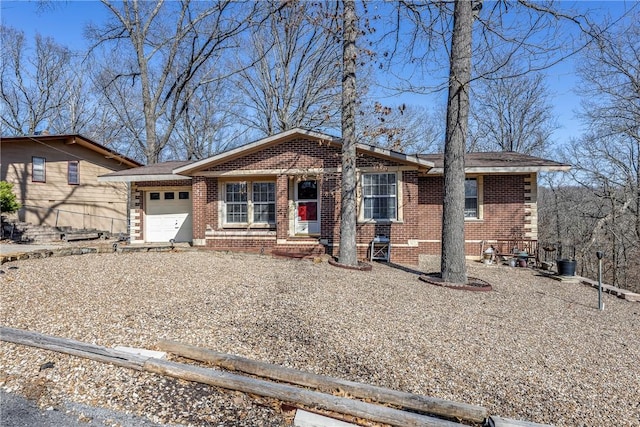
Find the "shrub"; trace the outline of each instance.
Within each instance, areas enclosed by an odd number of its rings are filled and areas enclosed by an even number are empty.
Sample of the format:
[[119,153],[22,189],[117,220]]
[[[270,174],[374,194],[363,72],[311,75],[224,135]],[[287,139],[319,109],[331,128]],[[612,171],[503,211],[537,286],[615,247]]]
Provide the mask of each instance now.
[[3,213],[12,213],[16,211],[20,208],[20,204],[16,201],[16,196],[13,191],[13,184],[5,181],[0,181],[0,211]]

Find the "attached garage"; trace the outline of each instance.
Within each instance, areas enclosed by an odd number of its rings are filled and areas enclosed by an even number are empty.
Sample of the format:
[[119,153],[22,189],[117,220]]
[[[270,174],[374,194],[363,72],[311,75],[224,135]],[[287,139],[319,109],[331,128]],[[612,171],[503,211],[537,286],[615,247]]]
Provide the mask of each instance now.
[[146,242],[168,242],[172,240],[175,242],[191,242],[192,238],[192,205],[191,188],[171,189],[151,190],[145,191],[145,232],[144,234]]
[[98,177],[98,182],[128,182],[130,197],[130,217],[129,232],[130,242],[136,244],[152,243],[185,242],[191,243],[193,239],[193,224],[192,213],[193,207],[192,178],[187,176],[173,174],[173,169],[192,163],[189,161],[169,161],[112,173]]

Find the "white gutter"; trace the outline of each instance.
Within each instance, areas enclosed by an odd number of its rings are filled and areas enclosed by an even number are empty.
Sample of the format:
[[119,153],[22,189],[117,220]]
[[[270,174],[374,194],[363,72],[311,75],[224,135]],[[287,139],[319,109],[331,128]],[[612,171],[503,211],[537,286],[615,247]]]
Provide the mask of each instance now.
[[106,175],[100,176],[97,179],[98,182],[130,182],[153,181],[162,181],[185,180],[191,180],[192,178],[188,176],[172,174],[159,174],[157,175],[124,175],[110,176]]
[[[465,167],[465,173],[470,174],[497,174],[502,173],[506,174],[523,173],[543,172],[562,171],[569,171],[572,166],[564,165],[559,165],[557,166],[543,166],[501,167]],[[427,172],[428,175],[440,175],[444,174],[444,168],[440,167],[438,168],[433,168]]]

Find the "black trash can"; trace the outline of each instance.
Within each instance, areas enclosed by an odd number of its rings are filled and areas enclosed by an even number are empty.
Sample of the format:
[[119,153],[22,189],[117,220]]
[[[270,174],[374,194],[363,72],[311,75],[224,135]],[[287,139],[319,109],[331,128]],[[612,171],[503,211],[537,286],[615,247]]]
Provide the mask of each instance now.
[[574,276],[576,269],[576,261],[567,259],[561,259],[557,261],[558,274],[562,276]]

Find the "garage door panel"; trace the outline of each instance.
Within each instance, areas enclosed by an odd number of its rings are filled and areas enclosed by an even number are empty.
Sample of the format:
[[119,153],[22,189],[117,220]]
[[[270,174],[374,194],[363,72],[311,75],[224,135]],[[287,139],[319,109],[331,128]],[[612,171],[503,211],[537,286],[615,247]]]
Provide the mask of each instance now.
[[146,197],[147,202],[146,207],[146,212],[145,241],[150,242],[168,242],[173,239],[176,242],[191,242],[192,238],[192,214],[191,216],[192,204],[190,198],[190,191],[188,199],[161,199],[151,200],[149,191]]

